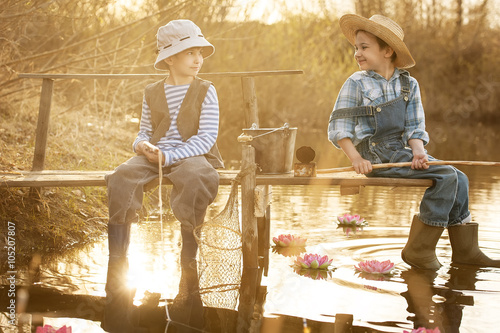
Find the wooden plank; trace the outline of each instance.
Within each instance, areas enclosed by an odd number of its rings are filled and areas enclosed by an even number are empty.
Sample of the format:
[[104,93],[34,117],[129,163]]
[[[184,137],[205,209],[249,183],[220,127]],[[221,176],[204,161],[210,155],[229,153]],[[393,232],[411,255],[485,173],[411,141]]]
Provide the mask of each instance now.
[[[0,172],[0,187],[66,187],[89,186],[106,186],[104,176],[112,171],[76,171],[54,170],[42,170],[44,171],[15,173],[4,173]],[[225,172],[220,174],[220,185],[231,185],[231,181],[236,177],[237,172]],[[158,185],[158,180],[156,179],[148,184],[147,188],[153,188]],[[164,177],[162,181],[163,185],[171,185],[170,179]]]
[[[236,178],[238,171],[233,171],[219,170],[219,185],[232,185],[232,181]],[[148,184],[146,190],[150,189],[158,185],[159,182],[157,178],[149,183]],[[166,177],[165,176],[162,180],[162,184],[165,185],[172,185],[171,181]]]
[[245,124],[246,128],[250,128],[254,124],[256,124],[258,129],[259,125],[258,107],[255,86],[255,81],[253,77],[241,77],[244,106],[244,110]]
[[254,207],[255,216],[259,218],[260,217],[264,217],[265,215],[266,208],[270,205],[272,197],[271,198],[272,195],[271,186],[267,185],[258,185],[255,189],[255,204],[254,202],[255,209]]
[[336,174],[323,174],[316,177],[295,177],[291,174],[279,175],[257,175],[256,180],[257,185],[336,185],[348,187],[365,186],[387,186],[394,187],[398,186],[411,187],[429,187],[433,185],[433,181],[429,179],[417,179],[395,178],[368,177],[351,173],[343,173],[342,175]]
[[34,156],[32,170],[35,171],[43,170],[44,166],[46,146],[47,141],[49,121],[52,97],[53,85],[54,81],[52,79],[44,78],[42,84],[40,102],[39,106],[38,121],[36,131],[36,135]]
[[[241,184],[241,202],[242,210],[241,214],[242,218],[242,233],[244,236],[242,240],[243,267],[249,269],[258,269],[258,238],[257,219],[254,213],[254,197],[256,184],[255,175],[255,171],[251,171],[242,177]],[[255,148],[249,145],[242,145],[242,170],[251,169],[255,164]]]
[[261,261],[259,266],[263,269],[264,276],[268,276],[269,262],[269,253],[271,237],[270,236],[271,212],[271,205],[269,204],[266,208],[264,216],[257,218],[258,230],[258,254]]
[[[49,79],[55,80],[56,79],[146,79],[151,78],[160,79],[164,78],[167,74],[69,74],[35,73],[21,73],[17,76],[20,78]],[[288,75],[304,74],[302,70],[274,70],[272,71],[258,71],[236,72],[205,73],[199,73],[199,77],[210,79],[224,77],[248,77],[265,76]]]
[[[363,186],[414,187],[428,187],[433,185],[433,181],[428,179],[373,178],[369,178],[361,175],[348,173],[338,174],[323,174],[316,177],[294,177],[290,174],[278,175],[256,175],[256,185],[276,185],[280,186],[293,185],[312,185],[355,187]],[[35,186],[46,187],[98,186],[105,186],[104,175],[112,171],[78,171],[56,170],[45,170],[41,171],[0,172],[0,187],[31,187]],[[230,185],[240,170],[219,170],[220,182],[221,185]],[[167,177],[163,179],[164,184],[171,184]],[[159,181],[155,180],[151,184],[153,187],[157,185]]]
[[258,292],[261,288],[262,270],[260,269],[246,267],[244,266],[242,271],[241,284],[239,290],[239,295],[240,293],[237,315],[236,329],[234,332],[239,333],[256,332],[260,332],[259,326],[260,327],[263,316],[256,313],[263,305],[265,298],[266,293],[260,294],[264,297],[258,297],[259,293]]

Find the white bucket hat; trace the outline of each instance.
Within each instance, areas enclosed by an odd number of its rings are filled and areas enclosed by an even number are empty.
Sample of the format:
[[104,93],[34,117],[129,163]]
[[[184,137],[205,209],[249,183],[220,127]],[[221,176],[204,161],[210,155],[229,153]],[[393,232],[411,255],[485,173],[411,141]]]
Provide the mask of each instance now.
[[386,42],[395,52],[397,56],[394,65],[399,68],[409,68],[415,66],[415,61],[412,57],[410,52],[403,40],[404,36],[404,33],[402,29],[397,23],[382,15],[374,15],[368,19],[358,15],[352,14],[346,14],[340,18],[339,22],[341,30],[351,44],[354,45],[357,31],[362,30],[369,32]]
[[155,62],[154,67],[160,70],[167,70],[168,66],[164,61],[165,59],[185,50],[194,47],[203,47],[203,57],[206,58],[213,54],[215,50],[214,46],[205,39],[199,27],[191,21],[181,19],[183,20],[174,20],[159,28],[157,34],[157,46],[159,53]]

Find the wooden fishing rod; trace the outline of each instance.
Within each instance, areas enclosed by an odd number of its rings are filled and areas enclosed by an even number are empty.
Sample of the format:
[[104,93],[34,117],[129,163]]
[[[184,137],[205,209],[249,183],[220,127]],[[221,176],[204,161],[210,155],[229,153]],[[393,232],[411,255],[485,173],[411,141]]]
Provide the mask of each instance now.
[[[439,161],[431,161],[427,162],[427,165],[456,165],[479,166],[500,166],[500,162],[478,161],[443,161],[437,160]],[[398,163],[390,163],[372,164],[373,169],[389,168],[396,167],[406,167],[411,166],[412,162],[400,162]],[[327,169],[318,169],[316,173],[332,173],[343,172],[354,171],[354,166],[348,167],[343,167]]]

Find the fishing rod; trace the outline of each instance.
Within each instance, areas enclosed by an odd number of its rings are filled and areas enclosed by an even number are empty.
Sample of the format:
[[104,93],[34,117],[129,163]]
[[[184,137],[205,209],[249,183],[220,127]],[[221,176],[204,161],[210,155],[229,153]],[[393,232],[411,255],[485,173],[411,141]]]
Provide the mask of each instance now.
[[[426,163],[428,165],[456,165],[479,166],[500,166],[500,162],[478,161],[449,161],[433,160]],[[412,162],[399,162],[397,163],[388,163],[372,164],[372,169],[377,169],[397,167],[407,167],[412,165]],[[316,173],[333,173],[353,171],[355,170],[353,166],[348,167],[344,167],[325,169],[318,169]]]

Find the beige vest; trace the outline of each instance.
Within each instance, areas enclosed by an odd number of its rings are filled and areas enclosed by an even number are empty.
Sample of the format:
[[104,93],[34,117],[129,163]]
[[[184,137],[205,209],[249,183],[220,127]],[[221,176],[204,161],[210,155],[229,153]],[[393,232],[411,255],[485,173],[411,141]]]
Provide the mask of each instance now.
[[[181,105],[177,121],[178,130],[184,142],[197,133],[199,128],[199,122],[202,105],[211,82],[196,77],[189,87]],[[151,110],[151,118],[153,130],[153,135],[150,142],[155,144],[163,137],[170,127],[170,117],[167,100],[165,94],[164,87],[165,79],[159,81],[149,85],[145,89],[145,98],[147,103]],[[223,168],[224,166],[216,142],[209,152],[205,156],[208,162],[215,168]]]

